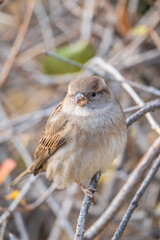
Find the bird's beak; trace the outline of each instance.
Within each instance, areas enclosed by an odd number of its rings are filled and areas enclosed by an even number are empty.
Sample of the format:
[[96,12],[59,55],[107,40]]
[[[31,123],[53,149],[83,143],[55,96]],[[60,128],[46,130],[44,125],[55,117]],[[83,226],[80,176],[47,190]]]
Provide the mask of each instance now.
[[76,95],[76,101],[77,105],[82,106],[86,105],[88,100],[83,94],[79,93]]

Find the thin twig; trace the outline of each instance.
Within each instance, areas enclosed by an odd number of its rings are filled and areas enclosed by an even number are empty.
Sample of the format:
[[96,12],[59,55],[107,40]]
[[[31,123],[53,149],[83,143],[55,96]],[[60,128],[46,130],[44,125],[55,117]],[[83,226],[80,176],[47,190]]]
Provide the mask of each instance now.
[[[55,103],[52,103],[52,106],[35,111],[17,116],[11,119],[10,120],[10,121],[12,125],[12,126],[16,128],[17,126],[18,124],[18,126],[24,123],[25,122],[31,122],[35,120],[35,121],[39,120],[42,121],[44,117],[49,117],[54,108],[56,108],[56,107],[61,100],[61,99]],[[6,128],[7,130],[8,128],[8,123],[6,123],[6,120],[2,119],[2,121],[0,123],[0,130],[2,130]],[[30,125],[29,126],[30,128]]]
[[159,50],[158,53],[160,50],[160,38],[156,30],[155,29],[151,29],[149,32],[150,36],[155,44],[157,48]]
[[[119,46],[115,46],[118,47],[119,51],[116,51],[116,53],[114,47],[111,53],[111,57],[108,60],[109,64],[114,65],[114,66],[119,68],[123,62],[125,60],[134,53],[143,42],[148,38],[148,34],[144,34],[146,35],[137,36],[137,35],[134,36],[132,42],[130,42],[127,46],[123,44],[125,43],[120,42]],[[137,22],[136,26],[137,26],[141,25],[146,26],[150,29],[154,29],[156,27],[160,20],[160,4],[158,0],[156,2],[155,0],[154,6],[141,18],[140,18],[139,22]],[[128,35],[130,34],[129,32]]]
[[112,45],[114,34],[114,29],[110,24],[104,31],[104,32],[101,43],[100,43],[98,51],[98,55],[97,53],[98,56],[103,58],[108,52]]
[[[72,238],[73,240],[74,233],[73,229],[69,221],[65,216],[61,208],[61,206],[59,206],[59,205],[55,200],[51,194],[48,199],[47,198],[46,203],[48,206],[52,211],[55,215],[59,217],[62,223],[63,230],[65,230],[65,231],[71,240]],[[36,188],[39,192],[39,193],[43,195],[44,191],[46,191],[46,187],[43,182],[39,179],[38,178],[38,182],[35,182],[36,186]]]
[[45,191],[41,197],[40,197],[34,202],[26,206],[27,210],[32,211],[30,210],[34,210],[38,207],[44,202],[48,199],[49,196],[53,193],[56,188],[54,183],[52,183],[50,187]]
[[136,89],[142,90],[146,92],[156,96],[159,97],[160,97],[160,90],[157,89],[157,88],[150,86],[151,87],[147,86],[146,86],[137,82],[132,81],[130,80],[124,79],[124,83],[125,82],[132,86],[134,88],[138,88]]
[[71,14],[72,15],[76,17],[80,18],[82,14],[80,13],[82,12],[81,8],[76,1],[68,0],[62,0],[62,2],[64,6]]
[[160,166],[160,154],[159,156],[155,161],[154,165],[153,166],[148,173],[146,177],[142,183],[140,187],[136,193],[130,204],[130,205],[127,210],[124,216],[112,239],[113,240],[118,240],[121,236],[123,232],[126,227],[129,220],[132,214],[137,207],[140,199],[143,195],[148,186],[153,178],[157,171]]
[[140,106],[137,106],[137,105],[126,108],[123,109],[123,112],[126,113],[127,113],[139,110],[144,107],[149,105],[150,104],[154,104],[155,101],[157,101],[157,99],[152,101],[146,102]]
[[19,212],[14,212],[13,214],[16,224],[18,230],[20,234],[20,238],[24,240],[29,240],[29,238],[28,234],[26,230],[26,227],[24,221],[22,217],[22,214]]
[[[43,2],[39,1],[37,1],[35,6],[34,11],[38,20],[39,25],[41,29],[41,31],[43,38],[44,42],[46,43],[48,39],[53,38],[53,45],[54,47],[54,42],[53,33],[47,13],[43,5]],[[43,18],[43,22],[42,20]],[[47,44],[46,45],[47,47]]]
[[9,233],[9,240],[20,240],[16,237],[11,233]]
[[[61,208],[62,212],[63,212],[65,217],[68,218],[73,206],[74,198],[75,200],[74,196],[76,192],[77,188],[77,185],[73,185],[75,186],[71,186],[69,189],[65,190],[67,191],[67,195],[63,201]],[[57,219],[53,224],[47,240],[59,240],[59,239],[62,229],[64,223],[65,222],[61,221],[61,218],[58,214]],[[73,238],[74,237],[70,238],[73,239]],[[67,205],[67,209],[66,207]]]
[[69,59],[65,57],[59,55],[53,52],[46,50],[44,50],[44,54],[52,57],[62,61],[68,63],[77,67],[81,69],[83,69],[96,73],[95,71],[90,68],[78,62],[71,59]]
[[56,47],[72,40],[77,37],[78,34],[76,30],[75,32],[75,27],[71,28],[70,28],[67,33],[64,34],[64,33],[61,34],[56,37],[48,39],[45,42],[43,41],[37,44],[23,52],[19,55],[18,55],[16,59],[16,63],[19,67],[20,66],[24,64],[28,61],[35,57],[43,52],[46,47],[46,43],[48,48],[52,48],[53,46],[53,39],[54,41],[54,47]]
[[8,208],[6,212],[4,212],[2,216],[0,218],[0,225],[4,222],[2,221],[6,221],[6,218],[7,220],[9,216],[10,218],[11,212],[12,214],[14,210],[15,210],[22,199],[28,191],[30,187],[36,179],[38,177],[30,176],[22,189],[19,195],[11,204]]
[[21,46],[28,28],[32,15],[34,7],[36,0],[31,0],[33,1],[28,1],[28,5],[24,18],[22,25],[21,24],[19,32],[11,49],[8,57],[1,71],[0,78],[0,88],[3,85],[14,63],[16,56],[17,55],[19,50]]
[[147,106],[142,107],[140,110],[136,112],[127,119],[126,122],[127,127],[128,127],[134,122],[138,120],[144,115],[148,112],[153,111],[158,108],[160,108],[160,99],[158,99],[154,101],[151,103],[145,105]]
[[159,63],[160,61],[160,52],[155,49],[153,50],[149,50],[145,52],[141,53],[138,53],[131,56],[125,60],[123,62],[119,68],[119,70],[132,67],[137,65],[140,64],[146,64],[144,65]]
[[12,27],[16,27],[16,23],[17,24],[15,16],[13,16],[4,12],[1,11],[0,14],[0,24],[4,24]]
[[0,240],[3,240],[4,238],[5,231],[7,224],[8,220],[6,218],[5,222],[4,220],[0,228]]
[[85,2],[84,0],[84,5],[82,13],[81,31],[81,35],[80,38],[81,40],[88,41],[90,39],[92,31],[93,20],[94,12],[95,0],[86,0]]
[[[76,232],[75,235],[74,240],[83,240],[83,234],[84,236],[86,222],[89,208],[92,202],[92,199],[88,196],[86,195],[84,198],[80,212],[77,224]],[[100,174],[98,172],[91,180],[90,185],[89,183],[89,188],[95,189],[97,186],[97,184],[100,178]]]
[[[21,239],[25,240],[29,240],[27,229],[25,227],[24,221],[21,212],[13,212],[13,217],[16,224],[16,227],[19,233]],[[2,161],[0,162],[3,162],[3,159],[7,159],[9,157],[7,151],[6,145],[2,144],[0,146],[1,159]],[[9,191],[8,186],[11,182],[11,178],[9,175],[8,177],[4,183],[5,193],[9,194],[10,193],[10,189]],[[2,208],[1,210],[3,211],[7,211],[9,209]],[[2,110],[1,112],[2,118],[5,117],[3,113],[2,114]],[[2,227],[3,229],[3,225],[2,223]],[[1,240],[1,236],[0,238]]]

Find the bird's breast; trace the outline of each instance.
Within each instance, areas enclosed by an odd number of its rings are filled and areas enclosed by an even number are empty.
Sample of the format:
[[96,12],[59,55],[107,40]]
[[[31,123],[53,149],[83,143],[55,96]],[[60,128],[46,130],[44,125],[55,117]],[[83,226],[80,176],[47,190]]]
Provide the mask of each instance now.
[[113,159],[120,153],[121,153],[124,147],[126,139],[126,132],[125,121],[123,115],[118,118],[115,122],[113,116],[105,113],[98,115],[99,114],[90,115],[86,113],[86,116],[79,115],[73,116],[75,117],[70,117],[68,124],[70,124],[70,140],[58,149],[49,160],[47,168],[47,174],[48,178],[52,179],[57,182],[57,188],[63,188],[73,182],[78,182],[82,183],[89,179],[96,173],[100,171],[103,172],[107,169]]

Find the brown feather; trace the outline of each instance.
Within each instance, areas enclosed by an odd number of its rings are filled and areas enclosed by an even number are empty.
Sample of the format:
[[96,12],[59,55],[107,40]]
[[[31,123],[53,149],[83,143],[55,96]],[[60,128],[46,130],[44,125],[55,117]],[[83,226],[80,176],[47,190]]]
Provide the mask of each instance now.
[[46,170],[46,164],[49,157],[62,145],[67,142],[67,135],[65,130],[64,132],[64,125],[65,127],[67,123],[67,119],[66,117],[62,115],[58,116],[57,121],[51,121],[59,114],[57,113],[61,113],[62,107],[62,103],[60,103],[50,116],[46,124],[46,126],[44,130],[41,135],[41,137],[39,141],[38,146],[36,150],[34,155],[35,161],[29,168],[22,173],[12,182],[10,186],[12,187],[13,186],[19,182],[27,175],[32,173],[35,175]]
[[45,128],[43,132],[39,141],[37,149],[36,149],[34,157],[35,157],[35,161],[32,166],[31,168],[35,176],[36,175],[40,172],[42,166],[52,154],[62,145],[66,142],[67,142],[67,139],[64,133],[65,133],[63,129],[67,122],[64,117],[62,121],[59,117],[57,124],[55,120],[55,123],[51,122],[57,114],[61,112],[62,108],[62,103],[60,103],[51,115],[48,120]]

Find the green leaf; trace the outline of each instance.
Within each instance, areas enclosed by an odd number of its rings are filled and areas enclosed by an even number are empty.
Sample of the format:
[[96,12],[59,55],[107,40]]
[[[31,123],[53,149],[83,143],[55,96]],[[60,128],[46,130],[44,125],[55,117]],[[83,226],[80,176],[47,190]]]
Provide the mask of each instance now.
[[[93,46],[88,42],[77,42],[77,43],[61,47],[56,50],[56,53],[61,56],[74,60],[82,64],[83,64],[86,62],[95,55],[95,50]],[[48,74],[58,74],[71,73],[76,72],[81,70],[81,69],[77,67],[70,64],[49,56],[47,56],[44,61],[43,66],[44,72]]]

